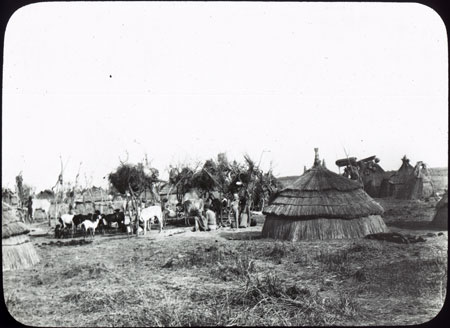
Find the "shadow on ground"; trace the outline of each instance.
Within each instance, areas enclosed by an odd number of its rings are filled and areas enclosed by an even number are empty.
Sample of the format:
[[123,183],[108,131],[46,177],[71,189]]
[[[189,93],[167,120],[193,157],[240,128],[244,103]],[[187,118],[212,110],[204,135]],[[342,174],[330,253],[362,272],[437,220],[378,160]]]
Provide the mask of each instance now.
[[393,221],[388,223],[388,226],[397,227],[397,228],[415,230],[427,230],[436,231],[440,231],[443,229],[436,228],[432,226],[431,226],[429,221],[403,221],[397,220],[399,221]]
[[262,236],[261,231],[231,231],[229,232],[223,232],[219,233],[219,236],[228,240],[249,240],[262,239]]

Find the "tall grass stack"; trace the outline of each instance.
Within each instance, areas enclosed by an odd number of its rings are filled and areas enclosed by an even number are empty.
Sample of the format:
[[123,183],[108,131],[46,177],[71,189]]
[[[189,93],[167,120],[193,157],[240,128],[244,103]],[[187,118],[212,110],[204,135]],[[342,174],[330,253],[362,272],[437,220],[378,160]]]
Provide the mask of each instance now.
[[326,169],[320,162],[317,148],[315,148],[315,158],[313,167],[307,171],[294,182],[274,195],[269,204],[263,211],[266,217],[262,232],[263,237],[293,241],[302,240],[359,238],[374,233],[387,232],[388,230],[381,216],[383,208],[370,197],[359,183],[339,175]]
[[13,210],[9,208],[3,202],[2,204],[2,267],[3,271],[15,270],[28,268],[38,263],[39,259],[35,249],[28,236],[29,231],[25,224],[20,221],[13,212]]

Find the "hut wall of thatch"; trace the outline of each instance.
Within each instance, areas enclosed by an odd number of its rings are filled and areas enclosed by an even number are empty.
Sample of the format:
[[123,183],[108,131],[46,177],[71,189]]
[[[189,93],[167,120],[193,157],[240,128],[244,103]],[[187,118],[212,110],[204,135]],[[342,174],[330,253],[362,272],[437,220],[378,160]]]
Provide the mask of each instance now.
[[2,240],[2,267],[3,271],[22,269],[31,267],[39,262],[39,258],[35,249],[33,245],[30,241],[27,235],[22,234],[22,235],[13,236]]
[[262,234],[263,238],[270,238],[287,240],[292,241],[322,239],[320,240],[332,239],[360,238],[373,233],[387,232],[389,230],[380,215],[376,215],[352,219],[338,219],[320,218],[308,220],[299,218],[297,219],[283,220],[276,216],[267,216],[263,227]]
[[28,234],[29,230],[24,223],[20,222],[11,209],[9,211],[6,206],[2,206],[2,267],[3,271],[14,270],[28,268],[39,262],[39,258],[36,251],[27,234]]

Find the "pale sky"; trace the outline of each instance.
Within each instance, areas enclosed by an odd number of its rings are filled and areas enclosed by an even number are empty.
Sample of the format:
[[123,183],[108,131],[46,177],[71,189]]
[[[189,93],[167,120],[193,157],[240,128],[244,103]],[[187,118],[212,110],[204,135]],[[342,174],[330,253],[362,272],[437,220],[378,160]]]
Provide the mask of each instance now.
[[334,161],[347,155],[362,158],[377,154],[384,170],[396,170],[401,164],[401,157],[406,154],[414,165],[420,159],[432,167],[446,167],[448,154],[448,94],[447,40],[445,26],[438,14],[428,7],[419,4],[381,3],[203,3],[168,3],[156,2],[116,3],[62,2],[33,4],[19,9],[10,19],[5,34],[3,80],[2,129],[2,185],[13,188],[16,175],[21,171],[25,182],[40,190],[54,186],[60,169],[59,155],[66,163],[65,180],[74,180],[81,161],[81,178],[93,176],[93,185],[107,185],[103,177],[117,167],[128,150],[130,163],[140,161],[146,152],[163,179],[170,164],[208,159],[223,151],[232,159],[243,160],[242,154],[249,153],[257,162],[264,150],[261,165],[266,170],[272,161],[275,175],[302,175],[304,165],[311,167],[316,146],[328,168],[337,171]]

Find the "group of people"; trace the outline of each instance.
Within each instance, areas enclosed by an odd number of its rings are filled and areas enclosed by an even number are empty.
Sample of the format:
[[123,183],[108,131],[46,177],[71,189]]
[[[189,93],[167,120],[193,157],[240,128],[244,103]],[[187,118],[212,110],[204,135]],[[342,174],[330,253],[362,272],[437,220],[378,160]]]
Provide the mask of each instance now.
[[[233,228],[246,228],[248,225],[248,213],[245,199],[240,199],[237,193],[233,195],[233,200],[229,204],[229,225]],[[192,231],[206,231],[217,230],[220,226],[217,220],[217,214],[213,210],[212,206],[208,202],[204,206],[204,211],[195,216],[195,225]]]

